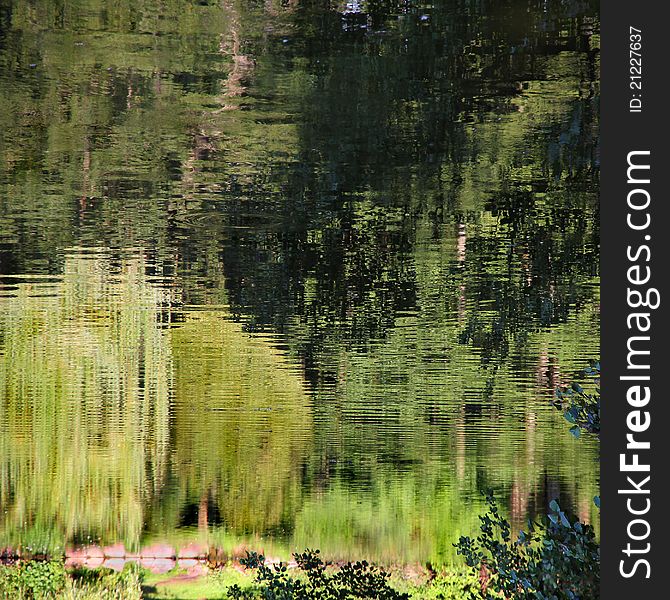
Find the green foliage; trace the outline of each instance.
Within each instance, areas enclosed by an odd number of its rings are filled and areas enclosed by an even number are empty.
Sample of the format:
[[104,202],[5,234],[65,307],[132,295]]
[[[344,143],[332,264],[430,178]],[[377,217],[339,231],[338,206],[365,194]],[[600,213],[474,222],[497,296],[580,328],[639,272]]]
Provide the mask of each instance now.
[[479,597],[479,581],[475,574],[471,573],[465,573],[452,572],[441,574],[428,583],[411,590],[410,595],[412,599],[421,600],[475,600]]
[[66,572],[63,561],[54,559],[49,561],[32,560],[19,562],[13,565],[0,565],[0,598],[15,600],[48,600],[52,599],[67,600],[142,600],[141,579],[141,571],[137,565],[128,565],[122,572],[117,573],[108,569],[80,569],[70,573]]
[[[420,574],[416,573],[414,577],[404,571],[400,573],[392,573],[389,578],[389,582],[401,592],[406,592],[412,600],[477,600],[479,596],[479,581],[476,575],[467,570],[441,572],[427,580],[423,580]],[[257,598],[262,594],[261,584],[257,581],[253,583],[237,570],[229,568],[223,568],[214,571],[209,577],[218,583],[219,588],[228,591],[235,587],[233,594],[238,598]]]
[[30,599],[55,598],[65,588],[66,574],[62,561],[26,561],[10,566],[0,565],[0,597],[14,599]]
[[75,570],[67,579],[63,596],[65,600],[143,600],[142,585],[143,574],[141,568],[136,564],[128,563],[122,571],[117,573],[109,569],[83,569]]
[[579,437],[582,431],[593,434],[600,435],[600,362],[596,361],[589,368],[584,371],[585,375],[591,379],[596,391],[592,393],[587,392],[581,385],[574,383],[568,387],[563,387],[556,390],[557,400],[556,404],[558,408],[563,410],[565,419],[574,426],[569,430],[575,437]]
[[[349,562],[337,570],[328,569],[329,564],[323,561],[319,555],[319,551],[306,550],[303,554],[295,553],[294,557],[304,577],[294,577],[289,575],[287,566],[283,563],[270,567],[265,564],[265,557],[254,552],[247,553],[247,558],[241,561],[248,569],[257,569],[257,580],[261,587],[261,597],[267,600],[343,600],[356,598],[386,600],[409,600],[410,595],[394,590],[388,583],[389,574],[381,568],[371,565],[366,561]],[[236,600],[256,597],[252,590],[243,590],[237,586],[233,586],[228,590],[229,598]]]
[[500,593],[506,598],[544,600],[587,600],[598,597],[599,585],[600,550],[592,527],[568,516],[554,499],[551,503],[551,511],[545,524],[529,523],[528,532],[520,531],[516,539],[512,541],[510,524],[499,512],[494,498],[491,494],[487,499],[490,511],[481,517],[481,534],[476,538],[461,537],[457,545],[458,552],[464,556],[468,566],[477,569],[482,575],[481,596],[487,599],[500,598]]

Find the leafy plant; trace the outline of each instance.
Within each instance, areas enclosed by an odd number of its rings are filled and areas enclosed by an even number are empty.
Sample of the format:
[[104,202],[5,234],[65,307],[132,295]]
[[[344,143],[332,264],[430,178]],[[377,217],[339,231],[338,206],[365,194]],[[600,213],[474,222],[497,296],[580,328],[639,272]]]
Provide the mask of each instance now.
[[[388,583],[389,574],[381,568],[371,565],[366,561],[349,562],[337,570],[330,569],[330,564],[323,561],[319,555],[319,551],[306,550],[303,554],[293,554],[302,575],[296,578],[290,575],[286,564],[280,563],[272,567],[265,564],[265,557],[254,552],[247,553],[247,558],[241,561],[246,568],[257,569],[257,582],[261,585],[260,596],[266,600],[337,600],[360,599],[393,600],[408,600],[411,596],[394,590]],[[242,590],[239,586],[235,585],[228,589],[228,597],[235,600],[258,597],[250,590]]]
[[11,565],[0,565],[0,598],[17,600],[142,600],[141,573],[137,565],[128,565],[122,572],[117,573],[109,569],[77,569],[70,573],[66,572],[63,559],[47,561],[40,560],[20,561]]
[[575,437],[579,437],[582,431],[599,435],[600,429],[600,362],[595,362],[583,372],[591,379],[596,391],[589,393],[580,385],[575,383],[568,387],[557,388],[556,393],[557,400],[555,404],[558,408],[563,410],[564,416],[572,425],[570,431]]
[[66,576],[64,565],[62,561],[25,561],[12,566],[4,565],[0,566],[0,597],[9,598],[13,600],[24,599],[56,598],[65,586]]
[[142,585],[143,573],[139,565],[132,563],[127,563],[121,572],[116,572],[106,568],[92,569],[81,568],[69,573],[64,592],[62,596],[63,600],[143,600]]
[[493,496],[489,495],[487,499],[490,511],[481,517],[481,534],[476,538],[461,537],[456,547],[459,554],[464,555],[467,565],[480,571],[481,595],[485,599],[504,598],[543,600],[588,600],[598,597],[599,588],[600,550],[592,527],[568,516],[553,499],[550,505],[551,511],[545,523],[529,523],[528,532],[521,531],[513,542],[509,522],[501,516]]
[[476,600],[480,597],[479,592],[479,581],[476,575],[468,571],[469,572],[454,572],[442,573],[438,575],[432,580],[414,589],[410,590],[412,600]]

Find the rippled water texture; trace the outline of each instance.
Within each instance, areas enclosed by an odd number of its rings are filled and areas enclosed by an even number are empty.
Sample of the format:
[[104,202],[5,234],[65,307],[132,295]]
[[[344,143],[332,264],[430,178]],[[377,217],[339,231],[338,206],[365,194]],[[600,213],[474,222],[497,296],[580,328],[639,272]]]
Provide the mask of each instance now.
[[575,440],[551,401],[554,387],[571,382],[599,352],[598,209],[598,24],[596,3],[567,1],[339,2],[292,0],[197,2],[0,0],[0,497],[0,546],[56,549],[91,541],[137,548],[150,543],[202,543],[230,550],[251,547],[284,556],[296,548],[319,547],[331,558],[450,562],[455,540],[477,526],[483,491],[492,488],[516,525],[542,510],[553,496],[587,520],[597,521],[598,447],[592,439]]

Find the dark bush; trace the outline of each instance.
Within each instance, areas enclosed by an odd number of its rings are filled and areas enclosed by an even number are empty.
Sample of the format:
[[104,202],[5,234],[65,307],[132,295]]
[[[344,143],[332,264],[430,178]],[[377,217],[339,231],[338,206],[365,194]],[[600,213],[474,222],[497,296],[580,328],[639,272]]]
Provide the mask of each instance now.
[[570,386],[556,389],[556,405],[563,413],[566,420],[572,424],[570,431],[577,438],[583,432],[600,435],[600,362],[595,362],[583,373],[590,379],[586,385],[595,387],[592,392],[587,392],[581,385],[574,383]]
[[592,527],[566,515],[555,500],[551,502],[551,511],[545,523],[529,523],[528,531],[519,533],[516,540],[512,541],[510,524],[499,512],[493,495],[487,497],[489,511],[481,517],[481,534],[476,538],[461,537],[456,547],[459,554],[464,556],[467,564],[481,572],[481,596],[486,599],[507,598],[518,600],[594,600],[599,594],[600,550]]
[[[347,563],[338,569],[329,568],[329,564],[324,562],[319,555],[319,551],[306,550],[303,554],[294,554],[301,576],[294,577],[290,574],[286,565],[281,563],[272,567],[265,564],[265,557],[256,553],[247,553],[247,558],[241,561],[245,567],[257,570],[257,581],[260,585],[260,597],[266,600],[338,600],[361,599],[392,600],[407,600],[409,595],[394,590],[388,583],[389,575],[382,569],[371,565],[366,561]],[[237,586],[232,586],[228,592],[229,598],[237,600],[258,597],[251,591],[241,589]]]

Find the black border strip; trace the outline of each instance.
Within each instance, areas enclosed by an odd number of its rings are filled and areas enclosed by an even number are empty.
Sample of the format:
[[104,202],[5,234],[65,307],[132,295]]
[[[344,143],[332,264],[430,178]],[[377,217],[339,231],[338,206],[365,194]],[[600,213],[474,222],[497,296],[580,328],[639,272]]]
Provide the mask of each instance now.
[[[665,78],[670,70],[670,54],[665,43],[670,37],[661,2],[623,2],[612,0],[601,3],[601,246],[602,392],[601,477],[602,495],[601,530],[601,599],[610,600],[621,598],[670,598],[665,543],[670,518],[666,514],[665,480],[670,474],[668,403],[664,389],[670,370],[665,358],[668,329],[666,303],[670,301],[669,282],[670,233],[665,233],[670,167],[666,160],[666,137],[670,128],[663,110],[668,98],[664,93]],[[639,299],[636,290],[651,304],[655,304],[652,288],[659,291],[659,308],[633,307]],[[622,453],[628,465],[636,461],[650,469],[635,471],[620,464]],[[649,313],[650,331],[640,331],[647,323],[646,318],[629,315]],[[628,172],[629,162],[650,167]],[[629,433],[640,446],[627,448]],[[649,207],[631,210],[628,197],[633,205],[644,206],[649,198]],[[646,278],[648,267],[651,277],[647,283],[631,283]],[[624,378],[647,376],[649,381]],[[646,386],[651,397],[645,402]]]

